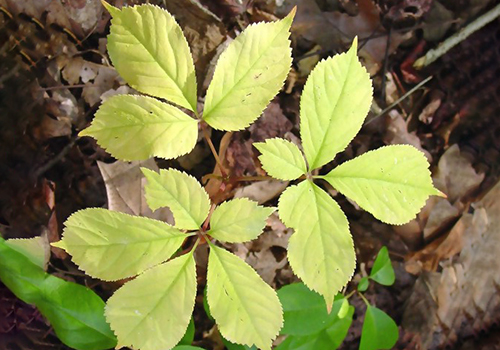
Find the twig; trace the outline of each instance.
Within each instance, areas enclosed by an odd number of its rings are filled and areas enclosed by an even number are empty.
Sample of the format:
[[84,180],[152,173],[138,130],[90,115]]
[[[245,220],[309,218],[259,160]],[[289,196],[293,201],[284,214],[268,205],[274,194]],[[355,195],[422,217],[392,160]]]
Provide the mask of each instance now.
[[386,87],[387,79],[386,75],[387,75],[389,59],[388,60],[389,54],[389,50],[391,38],[392,29],[392,25],[388,30],[384,58],[384,62],[382,80],[381,88],[382,86],[381,93],[381,97],[382,101],[385,101],[386,95]]
[[413,66],[417,69],[423,68],[435,61],[444,54],[472,34],[500,16],[500,4],[494,8],[487,12],[453,35],[440,44],[439,44],[437,48],[429,50],[424,56],[416,60]]
[[214,157],[223,177],[227,176],[226,172],[224,168],[217,152],[210,138],[206,129],[205,125],[202,124],[201,127],[204,138],[208,145]]
[[46,172],[61,160],[69,151],[74,145],[78,137],[73,137],[75,138],[71,138],[70,142],[64,147],[62,151],[53,158],[36,170],[34,174],[35,178],[37,178],[44,174]]
[[407,98],[417,90],[419,89],[429,81],[433,78],[433,76],[429,76],[406,93],[386,108],[382,111],[376,116],[366,121],[364,125],[368,125],[380,117],[393,108],[401,102]]

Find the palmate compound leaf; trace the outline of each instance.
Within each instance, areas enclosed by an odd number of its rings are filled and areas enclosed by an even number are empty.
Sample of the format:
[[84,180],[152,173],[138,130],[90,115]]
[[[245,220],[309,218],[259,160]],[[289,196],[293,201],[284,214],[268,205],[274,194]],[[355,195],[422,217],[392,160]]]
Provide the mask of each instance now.
[[277,335],[283,324],[282,308],[276,293],[270,286],[266,284],[254,270],[241,259],[229,252],[211,244],[209,256],[207,280],[207,297],[211,313],[215,320],[223,337],[232,342],[250,346],[254,344],[260,349],[271,350],[272,341]]
[[380,148],[376,150],[367,152],[356,158],[342,164],[323,177],[327,181],[336,189],[346,196],[355,201],[358,205],[381,221],[391,224],[403,224],[414,218],[423,206],[430,195],[438,195],[442,193],[434,188],[428,167],[429,165],[423,153],[408,145],[394,145]]
[[167,11],[152,5],[143,5],[118,9],[104,2],[105,6],[112,16],[110,31],[107,47],[112,62],[119,74],[123,77],[125,81],[138,91],[157,97],[164,98],[190,110],[196,112],[197,99],[195,69],[188,44],[179,26],[171,15]]
[[348,52],[329,58],[318,63],[307,79],[300,102],[300,131],[303,148],[310,170],[318,168],[332,160],[336,154],[343,150],[359,131],[370,108],[372,97],[372,84],[368,73],[361,65],[357,57],[357,39],[354,39],[352,46]]
[[180,341],[187,329],[195,303],[197,281],[193,253],[191,252],[155,267],[145,272],[133,280],[128,282],[122,287],[108,300],[105,310],[106,318],[118,339],[118,347],[129,346],[135,349],[146,350],[168,350],[172,348]]
[[280,197],[278,208],[280,217],[285,224],[295,230],[289,241],[288,250],[288,259],[295,274],[309,287],[323,296],[328,310],[332,307],[335,295],[345,286],[353,275],[356,263],[356,257],[347,219],[337,203],[323,190],[307,179],[296,186],[289,187]]
[[259,206],[257,203],[246,198],[239,198],[220,204],[214,211],[210,220],[210,229],[208,232],[209,235],[220,241],[232,243],[240,243],[249,241],[258,237],[261,233],[266,224],[266,219],[276,208]]
[[84,271],[89,275],[104,280],[111,281],[133,276],[138,274],[149,268],[169,259],[175,251],[179,248],[186,237],[185,234],[166,223],[149,218],[133,216],[100,208],[91,208],[78,211],[71,215],[66,221],[62,240],[51,245],[64,249],[72,256],[72,260]]
[[161,169],[159,174],[154,171],[145,168],[141,168],[148,182],[145,187],[147,203],[153,211],[161,207],[169,207],[173,214],[176,228],[190,230],[197,230],[207,217],[210,209],[210,201],[208,195],[195,178],[185,173],[172,168],[168,169]]
[[209,86],[206,97],[203,118],[213,128],[221,130],[234,131],[243,129],[257,119],[271,100],[280,90],[288,74],[292,62],[289,38],[291,25],[295,14],[294,8],[287,17],[280,21],[254,24],[245,29],[227,48],[220,57],[217,63],[212,81]]
[[272,139],[268,139],[264,142],[254,143],[253,144],[261,153],[259,159],[261,162],[262,166],[270,176],[277,179],[284,180],[295,180],[307,172],[307,169],[303,155],[297,146],[291,142],[280,138],[274,138]]
[[79,136],[91,136],[97,139],[98,144],[104,148],[116,158],[122,160],[144,160],[154,156],[170,159],[178,157],[191,151],[195,146],[198,135],[198,122],[174,106],[170,105],[149,97],[136,95],[116,95],[103,103],[97,112],[91,126],[81,132]]

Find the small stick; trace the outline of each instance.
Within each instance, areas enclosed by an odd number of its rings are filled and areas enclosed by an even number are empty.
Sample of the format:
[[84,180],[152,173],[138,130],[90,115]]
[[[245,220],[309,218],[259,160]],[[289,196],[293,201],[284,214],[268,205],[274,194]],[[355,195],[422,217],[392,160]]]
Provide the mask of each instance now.
[[413,66],[417,69],[421,69],[427,66],[436,60],[452,48],[464,40],[472,34],[500,16],[500,4],[494,8],[487,12],[453,35],[440,44],[439,44],[437,48],[429,50],[424,56],[416,60]]
[[222,165],[221,161],[217,152],[209,136],[205,126],[202,123],[201,127],[203,134],[204,138],[209,146],[210,149],[214,157],[223,177],[226,177],[226,173]]

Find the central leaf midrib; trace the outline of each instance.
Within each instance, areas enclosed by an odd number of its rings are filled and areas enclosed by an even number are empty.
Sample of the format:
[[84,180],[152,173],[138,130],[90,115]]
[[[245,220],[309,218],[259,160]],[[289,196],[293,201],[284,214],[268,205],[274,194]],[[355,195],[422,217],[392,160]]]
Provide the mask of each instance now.
[[380,182],[395,185],[400,185],[404,187],[407,187],[420,190],[423,189],[427,189],[427,187],[423,187],[416,185],[395,181],[379,179],[360,176],[346,176],[330,175],[329,177],[325,176],[324,178],[325,180],[332,179],[330,180],[334,181],[337,179],[341,180],[345,179],[349,180],[356,181],[362,180],[370,182]]
[[227,91],[217,104],[212,107],[208,112],[208,116],[204,114],[203,119],[208,119],[211,115],[224,100],[229,96],[231,92],[238,90],[237,87],[241,82],[241,81],[249,75],[249,73],[262,58],[267,52],[267,51],[274,43],[278,37],[286,27],[283,27],[276,35],[267,47],[262,52],[259,56],[257,60],[251,65],[245,74],[234,84],[232,88]]

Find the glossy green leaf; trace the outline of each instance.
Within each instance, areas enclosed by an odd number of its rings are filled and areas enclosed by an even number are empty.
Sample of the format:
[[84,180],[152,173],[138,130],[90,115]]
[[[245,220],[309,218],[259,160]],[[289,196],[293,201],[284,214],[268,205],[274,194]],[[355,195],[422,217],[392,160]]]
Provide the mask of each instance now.
[[363,292],[367,290],[369,286],[370,283],[368,277],[362,277],[359,282],[357,287],[358,291]]
[[361,207],[383,222],[394,224],[403,224],[414,218],[423,206],[430,195],[440,195],[439,191],[434,188],[428,168],[429,164],[423,153],[412,146],[406,145],[394,145],[380,148],[376,150],[367,152],[358,157],[344,163],[334,169],[324,177],[332,186],[346,196],[353,200]]
[[361,335],[360,350],[369,350],[392,349],[398,339],[399,335],[398,328],[393,319],[381,310],[368,304],[367,307]]
[[277,293],[283,308],[284,316],[284,325],[280,333],[282,334],[302,336],[315,334],[326,328],[336,316],[336,312],[341,306],[342,300],[335,301],[332,312],[328,313],[324,300],[320,295],[312,291],[300,282],[282,287]]
[[345,338],[351,325],[354,312],[354,306],[349,306],[344,318],[334,317],[329,325],[323,330],[314,334],[305,336],[289,335],[275,350],[330,350],[337,349],[341,344]]
[[306,180],[295,186],[289,188],[281,195],[278,206],[280,218],[288,226],[294,228],[295,232],[290,238],[288,248],[288,259],[294,272],[308,287],[322,295],[325,299],[327,308],[331,309],[334,297],[347,283],[353,275],[356,263],[356,257],[347,219],[337,203],[324,191],[310,181]]
[[196,276],[194,256],[191,252],[149,270],[122,286],[107,302],[105,314],[107,319],[118,338],[118,347],[127,346],[143,350],[167,350],[173,348],[181,339],[185,333],[191,318],[194,306],[196,293]]
[[34,238],[22,239],[10,239],[4,242],[9,247],[17,251],[26,257],[30,259],[31,262],[45,270],[47,269],[48,262],[50,258],[50,246],[48,240],[46,236],[39,236]]
[[264,142],[254,143],[253,144],[261,153],[259,159],[261,162],[262,166],[267,173],[274,178],[284,180],[295,180],[307,172],[307,169],[303,155],[297,146],[291,142],[280,138],[272,138],[274,139],[269,139]]
[[277,335],[283,324],[283,317],[281,305],[275,291],[261,279],[255,271],[241,259],[221,248],[211,245],[210,250],[208,266],[207,282],[208,286],[207,295],[211,313],[214,318],[223,337],[232,342],[250,346],[254,344],[260,349],[271,350],[272,341]]
[[266,220],[276,208],[259,206],[257,203],[246,198],[239,198],[220,204],[214,211],[211,217],[209,235],[221,241],[233,243],[250,241],[258,237],[266,225]]
[[347,298],[343,298],[342,301],[340,308],[337,314],[338,318],[342,319],[343,318],[347,315],[349,308],[350,305],[348,300]]
[[100,146],[104,148],[116,158],[122,160],[144,160],[155,156],[169,159],[178,157],[191,151],[195,146],[198,135],[198,122],[177,108],[150,97],[135,95],[116,95],[104,102],[98,110],[90,127],[80,132],[80,136],[91,136],[95,138]]
[[357,39],[355,39],[352,46],[348,52],[329,58],[318,63],[309,76],[303,90],[300,106],[300,131],[303,148],[310,170],[318,168],[332,160],[336,154],[344,150],[360,129],[371,105],[372,95],[372,86],[369,74],[361,65],[357,57]]
[[280,90],[289,72],[292,60],[289,37],[291,24],[295,13],[295,9],[285,18],[277,22],[253,24],[244,30],[227,48],[221,55],[217,63],[212,81],[209,86],[206,97],[203,118],[213,128],[221,130],[234,131],[243,129],[257,119],[271,100]]
[[0,237],[0,280],[20,299],[37,307],[43,316],[47,318],[60,340],[69,347],[80,350],[91,350],[108,349],[116,346],[116,339],[104,317],[104,303],[101,298],[88,288],[74,283],[68,282],[47,273],[39,266],[32,262],[30,258],[15,250]]
[[104,2],[112,17],[110,32],[107,46],[110,57],[117,71],[125,80],[129,84],[138,91],[154,96],[164,98],[190,110],[196,111],[197,96],[195,70],[189,47],[181,29],[174,19],[167,11],[152,5],[144,5],[124,8],[120,10]]
[[169,259],[181,245],[185,238],[185,234],[166,223],[145,217],[139,217],[99,208],[91,208],[78,211],[70,216],[66,222],[62,240],[51,245],[64,249],[72,256],[72,260],[84,271],[91,276],[106,280],[117,280],[136,275],[151,267]]
[[380,250],[375,260],[374,264],[370,273],[370,278],[380,284],[388,286],[394,284],[395,280],[395,275],[394,271],[389,255],[388,249],[384,245]]
[[[186,331],[184,335],[180,341],[179,340],[178,346],[183,345],[189,345],[194,341],[195,329],[194,321],[192,317],[189,323]],[[177,348],[176,346],[174,349]]]
[[180,229],[193,230],[199,229],[204,220],[207,218],[210,208],[210,201],[208,195],[195,178],[185,173],[172,168],[168,169],[161,169],[159,174],[146,168],[141,168],[148,182],[145,187],[147,202],[151,209],[155,210],[161,207],[169,207],[174,216],[175,222],[175,227]]

